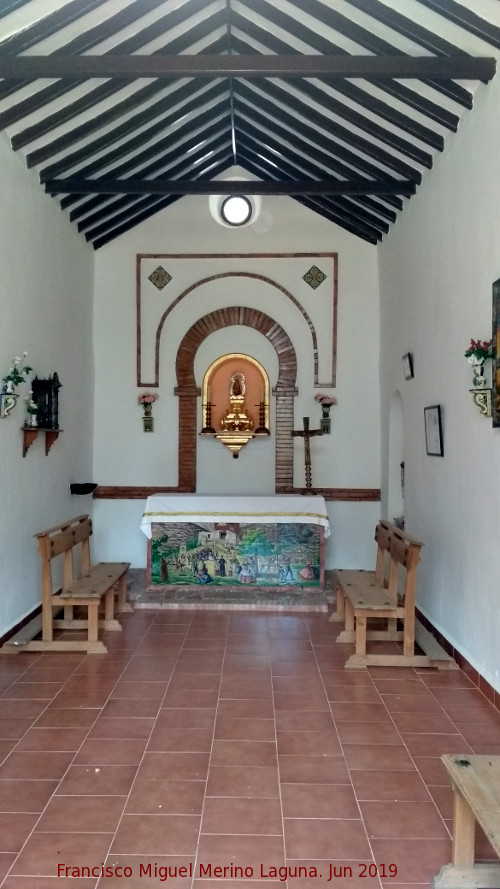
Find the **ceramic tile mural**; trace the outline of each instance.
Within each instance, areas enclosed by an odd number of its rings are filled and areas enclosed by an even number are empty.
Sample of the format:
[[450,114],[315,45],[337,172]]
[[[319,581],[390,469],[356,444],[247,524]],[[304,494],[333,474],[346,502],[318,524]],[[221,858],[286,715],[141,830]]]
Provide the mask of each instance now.
[[288,524],[201,524],[179,523],[153,523],[150,545],[150,584],[241,585],[271,586],[288,585],[319,587],[321,572],[320,526],[300,523]]

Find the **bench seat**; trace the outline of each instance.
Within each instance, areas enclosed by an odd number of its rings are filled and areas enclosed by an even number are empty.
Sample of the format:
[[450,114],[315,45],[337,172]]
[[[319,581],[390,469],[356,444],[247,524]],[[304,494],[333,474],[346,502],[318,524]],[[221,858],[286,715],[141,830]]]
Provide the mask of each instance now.
[[[104,597],[105,601],[105,616],[97,622],[100,629],[121,631],[121,625],[114,617],[115,604],[114,604],[115,588],[117,584],[124,583],[130,563],[119,562],[121,563],[98,563],[90,568],[90,573],[75,580],[70,587],[53,596],[52,605],[88,606]],[[88,620],[70,619],[53,619],[52,623],[54,628],[63,629],[81,629],[88,628]]]

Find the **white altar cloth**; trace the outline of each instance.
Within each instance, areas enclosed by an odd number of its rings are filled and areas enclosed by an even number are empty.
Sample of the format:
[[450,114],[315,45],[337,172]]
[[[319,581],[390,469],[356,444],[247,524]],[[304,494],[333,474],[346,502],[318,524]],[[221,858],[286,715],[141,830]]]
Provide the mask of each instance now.
[[323,527],[325,539],[330,535],[330,525],[324,497],[316,495],[265,495],[248,496],[238,495],[158,494],[147,498],[146,506],[141,522],[141,530],[151,540],[151,525],[158,523],[191,522],[277,523],[293,523],[316,524]]

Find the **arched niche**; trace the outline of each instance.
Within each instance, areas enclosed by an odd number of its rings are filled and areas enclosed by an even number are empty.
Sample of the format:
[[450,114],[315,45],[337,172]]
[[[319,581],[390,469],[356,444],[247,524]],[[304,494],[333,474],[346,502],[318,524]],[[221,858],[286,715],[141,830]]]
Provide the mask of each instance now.
[[297,358],[292,342],[283,327],[271,317],[260,311],[241,306],[233,306],[214,311],[202,317],[192,325],[179,344],[176,357],[177,386],[174,393],[179,397],[179,448],[178,452],[179,490],[186,492],[196,492],[196,454],[198,439],[198,398],[202,393],[196,382],[194,370],[195,356],[201,344],[211,333],[230,326],[247,326],[264,336],[275,350],[278,358],[278,379],[272,394],[276,401],[276,423],[275,446],[276,455],[275,492],[282,493],[293,489],[293,439],[291,435],[293,427],[293,400],[296,394]]
[[245,398],[251,416],[257,428],[259,424],[259,410],[262,403],[264,407],[264,425],[269,428],[269,403],[270,391],[268,374],[260,362],[251,356],[243,353],[231,353],[221,356],[211,363],[204,374],[202,386],[202,425],[205,425],[207,404],[211,403],[211,423],[217,430],[220,425],[220,420],[227,408],[231,378],[234,373],[243,373],[246,387]]

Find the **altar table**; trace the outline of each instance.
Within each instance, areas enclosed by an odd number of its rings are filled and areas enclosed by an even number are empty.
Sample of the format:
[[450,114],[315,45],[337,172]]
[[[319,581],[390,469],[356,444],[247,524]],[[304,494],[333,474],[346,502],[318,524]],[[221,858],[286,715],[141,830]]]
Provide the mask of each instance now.
[[229,586],[248,584],[268,589],[289,586],[324,588],[323,540],[330,535],[330,525],[324,497],[314,495],[280,495],[258,496],[181,494],[177,495],[158,495],[148,497],[140,528],[148,538],[147,585],[211,584]]

